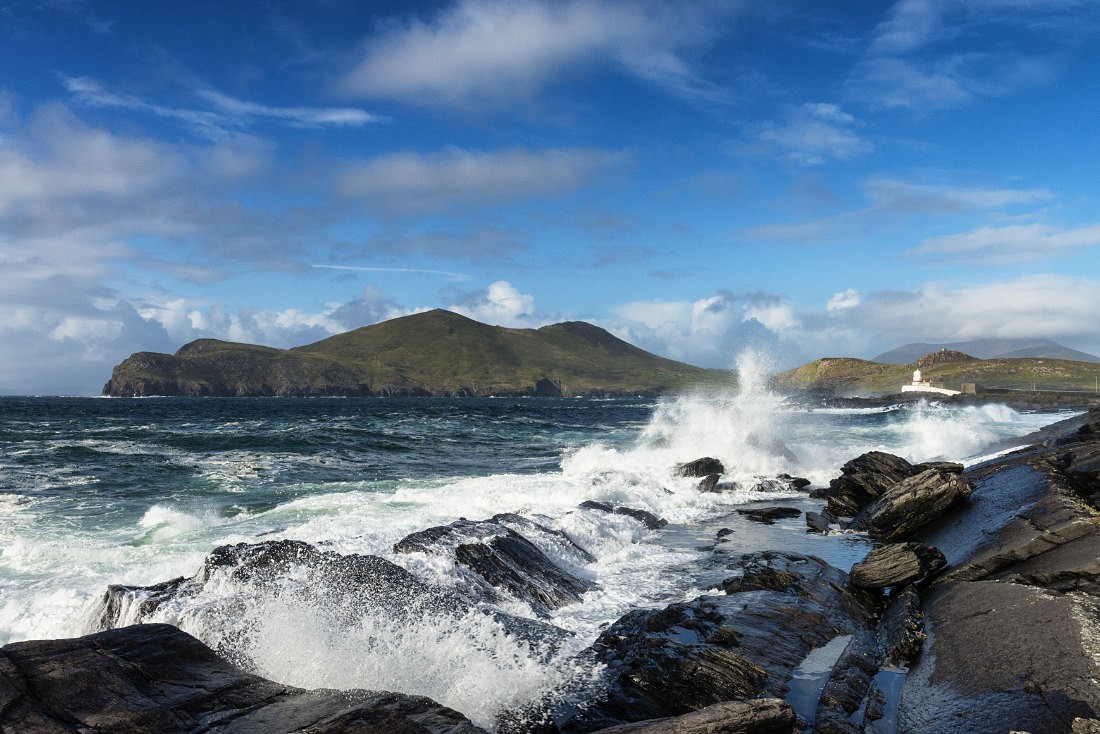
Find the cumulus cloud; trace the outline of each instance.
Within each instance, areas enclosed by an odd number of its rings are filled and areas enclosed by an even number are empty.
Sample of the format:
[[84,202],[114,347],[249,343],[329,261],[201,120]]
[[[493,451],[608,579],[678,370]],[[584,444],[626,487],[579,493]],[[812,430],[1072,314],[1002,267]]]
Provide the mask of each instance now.
[[986,264],[1004,264],[1032,261],[1067,255],[1077,251],[1100,245],[1100,224],[1072,229],[1061,229],[1048,225],[1035,223],[1026,225],[1010,225],[998,227],[982,227],[969,232],[927,239],[913,250],[912,254],[946,259],[950,261]]
[[370,210],[386,215],[446,213],[463,211],[472,206],[488,206],[568,191],[588,184],[593,178],[626,161],[626,153],[584,148],[568,148],[533,150],[518,148],[489,152],[451,148],[444,151],[427,155],[409,152],[384,155],[349,166],[340,177],[338,185],[343,196],[359,201]]
[[498,281],[491,284],[484,293],[471,294],[450,306],[450,310],[481,322],[500,326],[520,328],[529,328],[541,326],[551,322],[552,318],[539,313],[535,307],[535,299],[533,295],[522,293],[507,281]]
[[777,148],[791,160],[801,165],[820,165],[830,159],[845,160],[869,153],[874,147],[857,132],[858,122],[852,115],[842,111],[838,105],[827,103],[806,103],[788,113],[786,121],[766,125],[757,134],[757,139],[770,148]]
[[568,0],[562,3],[545,0],[461,0],[430,18],[394,22],[380,33],[366,39],[353,66],[338,85],[346,94],[389,97],[426,105],[466,105],[472,102],[497,104],[528,98],[558,73],[608,62],[638,77],[690,96],[714,94],[714,90],[694,74],[684,51],[706,47],[726,19],[740,7],[741,3],[721,2],[664,3],[656,1],[626,2],[622,0]]
[[844,291],[835,294],[827,301],[827,311],[832,312],[837,312],[846,310],[860,305],[862,301],[860,294],[853,289],[849,288]]

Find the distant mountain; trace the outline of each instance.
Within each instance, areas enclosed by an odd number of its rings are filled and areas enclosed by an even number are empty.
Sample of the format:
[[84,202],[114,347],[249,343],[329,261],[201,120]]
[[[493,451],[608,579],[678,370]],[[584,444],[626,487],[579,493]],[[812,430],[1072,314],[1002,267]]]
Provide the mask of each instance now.
[[173,355],[138,351],[115,367],[102,393],[111,396],[465,396],[520,395],[554,396],[674,393],[695,386],[729,384],[730,372],[696,367],[650,354],[586,322],[566,322],[535,329],[512,329],[487,325],[448,311],[435,310],[371,325],[292,350],[205,339],[189,343]]
[[961,342],[927,343],[912,343],[901,346],[874,357],[871,361],[886,364],[910,364],[930,353],[945,349],[962,352],[981,359],[1014,358],[1042,358],[1089,362],[1100,362],[1100,357],[1065,347],[1049,339],[978,339]]

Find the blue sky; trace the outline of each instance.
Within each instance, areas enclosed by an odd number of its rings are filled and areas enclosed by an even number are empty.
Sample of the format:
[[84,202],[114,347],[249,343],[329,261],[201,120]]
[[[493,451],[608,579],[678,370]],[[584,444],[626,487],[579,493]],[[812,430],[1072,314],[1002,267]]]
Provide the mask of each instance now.
[[396,316],[442,306],[491,324],[526,328],[572,319],[591,321],[652,352],[701,365],[728,367],[745,347],[768,350],[781,368],[822,356],[870,357],[906,342],[1042,336],[1094,354],[1100,352],[1100,8],[1098,0],[901,0],[897,2],[564,0],[143,2],[0,0],[0,393],[97,393],[119,360],[138,350],[173,352],[192,338],[211,337],[289,347]]

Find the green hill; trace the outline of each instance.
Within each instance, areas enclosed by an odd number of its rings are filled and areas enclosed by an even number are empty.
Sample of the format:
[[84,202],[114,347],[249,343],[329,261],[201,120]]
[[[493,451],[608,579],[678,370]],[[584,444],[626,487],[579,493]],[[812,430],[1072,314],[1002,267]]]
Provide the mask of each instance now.
[[927,355],[909,364],[899,365],[847,358],[822,358],[777,375],[772,380],[777,389],[792,391],[818,391],[847,396],[865,396],[898,393],[903,385],[911,382],[913,370],[920,369],[924,378],[939,383],[950,389],[960,389],[964,383],[974,383],[979,391],[1002,390],[1094,391],[1100,383],[1100,367],[1099,363],[1043,358],[1014,358],[980,359],[955,351],[941,350]]
[[583,322],[567,322],[534,329],[512,329],[487,325],[448,311],[436,310],[371,325],[290,350],[204,339],[185,345],[174,355],[138,352],[116,366],[102,393],[113,396],[182,395],[209,396],[360,396],[393,395],[428,396],[663,394],[730,384],[730,372],[700,368],[652,355],[617,338],[602,329]]

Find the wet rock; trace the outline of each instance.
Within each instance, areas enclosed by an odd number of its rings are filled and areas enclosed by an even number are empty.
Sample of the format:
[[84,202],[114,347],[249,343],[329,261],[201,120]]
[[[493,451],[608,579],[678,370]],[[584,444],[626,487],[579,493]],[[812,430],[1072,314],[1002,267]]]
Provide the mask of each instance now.
[[767,698],[718,703],[690,713],[671,718],[644,721],[616,726],[601,730],[594,734],[791,734],[796,720],[795,713],[789,704],[781,699]]
[[[876,694],[875,678],[885,666],[902,666],[918,654],[925,637],[918,593],[910,586],[895,594],[874,630],[863,629],[856,632],[834,665],[821,693],[813,727],[814,734],[854,734],[865,730],[864,725],[874,721],[884,702]],[[861,709],[865,712],[861,720],[859,713]]]
[[720,480],[720,474],[707,474],[700,482],[697,487],[700,492],[714,492],[718,491],[717,487]]
[[794,489],[799,490],[804,489],[811,485],[811,481],[808,479],[787,474],[780,474],[778,478],[786,483]]
[[648,529],[654,530],[662,528],[668,525],[668,521],[644,510],[620,506],[613,506],[608,503],[589,500],[578,505],[583,509],[589,509],[604,512],[629,516],[634,518],[640,522]]
[[808,531],[822,533],[827,533],[831,525],[837,522],[837,519],[826,510],[820,513],[809,511],[805,513],[805,518]]
[[199,731],[215,734],[285,734],[308,731],[317,734],[381,734],[391,732],[414,734],[485,734],[462,715],[427,698],[386,692],[316,690],[310,691],[280,684],[245,672],[222,659],[201,642],[168,624],[130,626],[78,638],[14,643],[0,649],[0,731],[24,734],[59,734],[76,731],[112,732],[118,734],[189,734]]
[[942,552],[935,548],[911,542],[886,545],[871,551],[863,561],[854,565],[850,572],[850,582],[855,586],[868,589],[879,589],[898,586],[922,581],[946,566],[946,560]]
[[973,486],[964,476],[935,469],[928,469],[894,485],[861,511],[852,521],[852,526],[866,529],[869,536],[875,539],[890,542],[906,539],[917,530],[943,514],[952,506],[967,499],[973,491]]
[[[729,700],[784,696],[792,674],[811,649],[822,646],[836,636],[872,627],[875,602],[870,595],[847,589],[847,574],[817,558],[791,553],[763,552],[745,555],[730,567],[736,574],[721,585],[727,595],[705,596],[657,610],[632,610],[605,631],[582,656],[584,666],[604,665],[603,677],[583,707],[562,706],[560,702],[547,702],[546,714],[556,728],[543,729],[568,734],[652,719],[679,716]],[[502,732],[543,731],[526,726],[503,727]]]
[[452,557],[458,565],[466,569],[491,588],[503,591],[512,597],[527,602],[538,615],[548,616],[551,610],[579,602],[582,594],[592,589],[594,584],[567,571],[556,564],[528,539],[500,522],[460,520],[445,526],[438,526],[410,534],[395,544],[394,551],[400,553],[421,552]]
[[675,472],[680,476],[687,477],[696,477],[701,478],[711,474],[725,474],[725,468],[720,460],[710,457],[703,457],[693,461],[678,465]]
[[426,617],[459,618],[476,609],[493,618],[502,630],[543,650],[554,650],[570,633],[545,623],[485,609],[474,599],[426,583],[400,566],[379,557],[323,551],[300,541],[285,540],[221,546],[210,553],[198,575],[148,587],[111,586],[101,599],[97,618],[101,629],[145,622],[168,622],[203,631],[204,641],[232,663],[250,667],[256,608],[274,600],[301,608],[303,613],[316,615],[327,626],[356,628],[367,614],[380,616],[395,624],[415,624]]
[[734,531],[730,528],[722,528],[717,531],[716,537],[719,539],[732,535]]
[[752,508],[744,508],[736,510],[738,513],[745,516],[754,521],[766,524],[772,524],[778,519],[791,518],[801,516],[802,512],[800,509],[791,507],[778,507]]
[[904,459],[884,452],[872,451],[850,460],[841,469],[842,475],[832,480],[827,488],[818,489],[811,493],[811,497],[827,499],[829,512],[838,517],[853,517],[866,505],[875,500],[891,487],[916,473],[913,466]]

